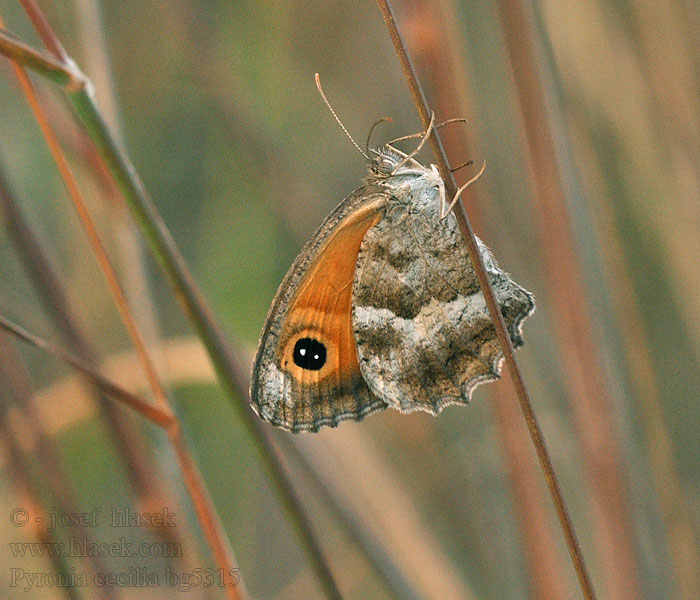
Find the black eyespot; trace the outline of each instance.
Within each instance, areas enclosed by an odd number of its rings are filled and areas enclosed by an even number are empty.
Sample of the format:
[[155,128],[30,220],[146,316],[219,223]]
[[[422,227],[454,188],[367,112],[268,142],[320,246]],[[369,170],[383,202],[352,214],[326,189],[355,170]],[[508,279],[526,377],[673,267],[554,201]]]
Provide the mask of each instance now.
[[303,369],[312,370],[320,370],[326,362],[327,353],[324,345],[316,339],[306,337],[298,340],[295,345],[293,353],[293,359],[295,364]]

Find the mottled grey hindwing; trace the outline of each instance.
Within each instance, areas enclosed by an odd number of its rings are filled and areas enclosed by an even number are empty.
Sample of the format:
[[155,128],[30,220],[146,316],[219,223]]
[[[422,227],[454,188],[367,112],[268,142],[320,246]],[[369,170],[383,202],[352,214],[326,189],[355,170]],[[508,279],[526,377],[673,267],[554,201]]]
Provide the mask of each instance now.
[[[365,235],[358,259],[353,291],[353,323],[361,372],[370,390],[389,405],[408,413],[420,409],[437,415],[445,405],[467,403],[474,388],[479,384],[499,377],[502,354],[488,310],[453,214],[441,221],[438,216],[439,201],[436,195],[424,194],[399,205]],[[523,320],[534,311],[534,297],[499,269],[487,247],[479,241],[480,249],[512,340],[516,347],[522,345],[521,328]]]

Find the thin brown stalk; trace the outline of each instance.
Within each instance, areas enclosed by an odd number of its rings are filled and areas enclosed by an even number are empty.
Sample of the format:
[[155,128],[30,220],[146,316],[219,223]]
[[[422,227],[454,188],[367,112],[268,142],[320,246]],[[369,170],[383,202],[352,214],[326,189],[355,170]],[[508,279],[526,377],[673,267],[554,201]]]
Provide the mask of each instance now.
[[[217,517],[200,473],[185,443],[179,423],[168,407],[164,409],[150,404],[138,396],[129,392],[100,375],[79,359],[22,328],[0,315],[0,328],[64,361],[87,377],[106,395],[137,411],[152,422],[165,430],[175,453],[196,512],[217,563],[222,571],[226,594],[230,599],[235,600],[246,597],[238,569],[229,546],[225,542],[223,529]],[[58,466],[54,465],[51,470],[58,471]],[[32,420],[38,423],[38,417]]]
[[167,429],[168,438],[177,458],[184,480],[209,546],[221,573],[221,581],[227,597],[233,600],[248,598],[248,593],[241,578],[240,569],[234,565],[236,564],[230,545],[226,542],[223,527],[213,506],[200,472],[185,442],[179,422],[174,422]]
[[[170,410],[168,399],[132,314],[113,267],[95,227],[63,152],[39,102],[34,88],[25,71],[15,60],[11,59],[12,66],[43,134],[69,192],[113,297],[118,311],[139,355],[152,391],[162,409]],[[242,588],[233,574],[237,572],[231,551],[221,553],[220,549],[227,546],[222,528],[211,526],[216,522],[213,506],[204,492],[194,460],[182,461],[183,456],[187,455],[179,428],[168,428],[170,440],[174,445],[190,495],[210,545],[227,584],[225,590],[229,598],[236,599],[241,597]],[[0,28],[5,26],[0,18]]]
[[688,506],[674,456],[674,448],[661,401],[662,395],[661,386],[657,379],[649,343],[643,329],[639,302],[629,277],[629,264],[620,242],[620,234],[616,229],[609,212],[598,206],[598,228],[603,237],[607,265],[612,270],[615,283],[613,293],[620,334],[625,347],[625,358],[636,393],[637,406],[641,409],[641,419],[650,461],[649,465],[667,538],[667,546],[674,570],[679,599],[694,600],[700,597],[700,554],[692,524],[693,516]]
[[[461,199],[455,207],[454,211],[494,325],[517,396],[551,494],[574,565],[584,597],[590,600],[596,598],[575,531],[563,498],[555,472],[521,372],[515,356],[515,352],[487,274],[478,247],[469,219]],[[424,127],[428,127],[430,121],[431,113],[396,22],[389,0],[378,0],[386,24]],[[438,132],[434,130],[430,139],[440,173],[445,182],[447,192],[451,197],[456,194],[457,188],[443,147]]]
[[20,0],[25,11],[29,17],[47,49],[62,63],[66,64],[69,60],[69,56],[65,51],[60,41],[53,31],[51,27],[37,3],[33,0]]
[[[571,598],[568,582],[563,575],[563,561],[546,506],[546,495],[537,476],[537,463],[530,451],[527,429],[514,425],[518,417],[516,400],[501,382],[488,388],[489,404],[492,408],[514,499],[513,503],[524,548],[523,554],[528,566],[533,597],[543,600]],[[457,22],[455,2],[444,0],[436,4],[424,0],[415,0],[409,13],[406,40],[410,48],[415,48],[413,56],[424,65],[429,78],[429,87],[434,90],[437,113],[442,116],[472,114],[468,84],[465,75],[467,69],[462,58],[466,53],[459,43],[453,24]],[[448,132],[443,132],[446,151],[449,156],[468,155],[469,142],[466,127],[455,127]],[[486,193],[481,186],[475,186],[471,191],[469,216],[476,231],[481,229],[481,207]]]
[[[54,262],[35,231],[24,217],[0,166],[0,210],[11,238],[37,291],[37,295],[60,332],[65,344],[89,365],[93,365],[97,354],[81,330],[70,306],[67,295],[54,266]],[[96,398],[101,415],[105,420],[117,451],[121,456],[122,464],[137,495],[145,506],[162,506],[165,495],[158,482],[152,475],[153,465],[148,465],[146,447],[112,402],[98,394]],[[156,528],[157,533],[166,532],[167,528]]]
[[535,189],[534,200],[538,214],[551,303],[555,311],[560,354],[571,393],[570,404],[575,417],[585,470],[590,487],[598,552],[601,556],[600,566],[606,574],[606,590],[611,597],[635,599],[642,596],[633,536],[633,524],[622,466],[622,452],[618,444],[619,436],[614,426],[613,405],[605,380],[592,334],[580,264],[573,239],[568,212],[563,201],[564,193],[558,157],[549,123],[545,94],[537,67],[538,62],[528,26],[529,16],[520,0],[501,0],[500,9],[506,46],[511,60],[516,91],[522,115]]
[[[55,61],[31,49],[27,64],[54,81],[64,84],[84,125],[90,132],[97,146],[134,213],[134,217],[149,241],[151,249],[173,288],[187,315],[195,327],[209,353],[220,381],[230,398],[234,407],[251,434],[251,441],[282,500],[282,505],[300,539],[327,598],[338,599],[342,597],[319,544],[309,526],[309,520],[295,496],[259,421],[247,402],[247,370],[241,364],[207,306],[183,258],[130,161],[109,130],[86,87],[90,84],[81,73],[69,65],[60,65],[55,69]],[[0,31],[0,53],[25,62],[24,51],[20,52],[14,39]]]
[[[29,522],[35,536],[41,543],[47,546],[55,544],[56,540],[48,530],[49,518],[40,501],[38,491],[31,481],[23,464],[21,449],[17,439],[8,422],[7,415],[8,401],[5,397],[4,391],[0,389],[0,448],[7,462],[7,467],[10,475],[9,480],[14,487],[19,500],[18,504],[30,515]],[[67,581],[69,580],[70,570],[68,563],[60,553],[49,552],[49,560],[52,564],[57,575]],[[62,586],[61,590],[65,596],[71,600],[81,600],[76,586]]]
[[[30,432],[34,439],[38,458],[43,467],[42,473],[50,484],[50,489],[62,511],[69,513],[77,513],[80,505],[74,493],[73,488],[61,465],[58,448],[51,436],[43,427],[38,416],[40,409],[36,403],[31,386],[28,373],[7,336],[0,336],[0,379],[3,392],[14,399],[20,409],[17,414],[26,424],[31,422],[32,426],[26,425],[24,429]],[[95,575],[106,572],[104,562],[100,556],[89,555],[85,558]],[[94,543],[91,529],[80,522],[75,525],[73,531],[88,543]],[[116,598],[115,591],[106,585],[95,590],[96,597],[109,599]]]
[[95,386],[108,396],[117,400],[135,411],[154,424],[164,428],[169,427],[176,420],[170,409],[157,406],[114,384],[94,370],[92,366],[81,359],[37,336],[11,321],[0,314],[0,328],[34,346],[46,352],[55,356],[70,365],[91,381]]

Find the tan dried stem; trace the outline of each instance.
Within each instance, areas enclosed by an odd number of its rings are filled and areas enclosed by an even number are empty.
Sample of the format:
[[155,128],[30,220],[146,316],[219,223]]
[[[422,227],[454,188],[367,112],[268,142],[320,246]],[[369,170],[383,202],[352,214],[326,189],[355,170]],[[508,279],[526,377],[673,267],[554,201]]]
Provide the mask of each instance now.
[[[39,419],[40,408],[34,395],[27,371],[9,338],[3,335],[0,339],[0,380],[2,384],[2,402],[6,402],[8,396],[12,397],[18,409],[15,413],[17,418],[18,428],[22,433],[9,433],[16,436],[31,437],[35,447],[38,461],[43,467],[43,477],[48,483],[54,501],[67,513],[74,513],[79,510],[80,504],[67,475],[62,467],[59,450],[50,432],[43,427]],[[105,572],[105,565],[102,557],[88,553],[84,558],[93,575]],[[73,531],[89,544],[94,543],[93,530],[81,523],[77,523]],[[102,586],[94,591],[97,597],[108,599],[116,598],[116,592],[108,586]],[[42,531],[36,527],[41,539]]]
[[[513,504],[524,549],[523,553],[530,577],[531,596],[540,600],[555,600],[571,597],[572,592],[564,567],[565,557],[561,552],[547,506],[546,493],[538,476],[536,459],[530,450],[530,441],[526,428],[514,425],[518,418],[516,399],[506,385],[499,382],[488,387],[489,403],[492,408],[513,498]],[[407,16],[406,39],[418,64],[425,65],[424,71],[430,78],[429,87],[434,90],[437,112],[442,115],[459,114],[473,115],[473,103],[469,80],[465,75],[468,71],[465,58],[468,54],[455,27],[458,22],[456,3],[452,0],[442,0],[436,4],[427,0],[414,0]],[[482,185],[471,189],[469,215],[476,232],[483,229],[481,214],[482,205],[490,203],[498,210],[498,203],[488,199],[488,192]],[[443,137],[448,156],[468,155],[469,141],[466,128],[455,128]]]
[[535,190],[534,199],[542,237],[541,246],[546,267],[545,272],[550,292],[563,368],[571,395],[570,400],[586,475],[589,482],[597,549],[601,557],[600,567],[605,574],[607,594],[612,597],[633,600],[643,595],[633,535],[633,522],[623,467],[622,451],[612,409],[614,404],[607,385],[593,335],[582,272],[565,200],[561,159],[555,147],[543,78],[547,74],[539,72],[537,55],[530,27],[530,14],[521,0],[500,0],[499,5],[506,48],[509,53],[519,106],[521,111]]
[[112,383],[98,373],[89,365],[81,359],[35,335],[1,315],[0,316],[0,328],[44,351],[64,361],[86,377],[99,389],[111,398],[116,399],[156,425],[165,428],[171,426],[176,419],[170,410],[157,406],[122,388]]
[[[29,514],[29,523],[33,530],[33,534],[40,542],[48,547],[56,543],[56,540],[49,531],[49,516],[43,509],[39,492],[31,481],[23,464],[21,447],[16,436],[12,430],[7,418],[7,400],[4,395],[5,390],[0,390],[0,453],[6,458],[6,462],[10,475],[10,480],[15,489],[20,506]],[[48,557],[58,576],[69,582],[70,568],[65,559],[60,553],[50,552]],[[71,600],[81,600],[76,587],[64,586],[63,593]]]
[[[590,600],[596,598],[574,527],[565,504],[558,480],[538,422],[508,333],[479,251],[476,239],[463,203],[459,202],[456,206],[454,212],[493,322],[516,393],[554,503],[584,597]],[[379,5],[424,127],[427,127],[430,120],[430,111],[426,100],[388,0],[378,0]],[[458,190],[438,133],[434,131],[430,139],[439,171],[445,183],[447,192],[453,197]]]
[[295,530],[327,597],[338,599],[342,597],[319,544],[309,525],[309,520],[277,458],[274,447],[269,443],[269,437],[247,402],[247,374],[212,314],[164,223],[130,160],[116,140],[96,106],[90,90],[90,83],[73,63],[62,64],[20,43],[9,35],[0,30],[0,52],[16,60],[64,86],[84,126],[97,146],[129,205],[136,221],[149,243],[151,250],[165,274],[184,310],[205,345],[221,383],[235,410],[250,434],[250,440],[280,497],[281,503]]
[[224,540],[223,529],[217,517],[200,473],[183,438],[178,420],[170,410],[153,405],[137,395],[130,392],[101,375],[83,361],[62,349],[35,335],[0,314],[0,328],[67,363],[86,377],[107,396],[131,408],[156,425],[164,429],[173,448],[197,514],[218,565],[223,570],[227,596],[232,599],[239,599],[247,597],[241,593],[243,586],[239,579],[239,571],[234,565],[232,554]]
[[[166,394],[119,282],[117,275],[85,204],[78,186],[55,134],[49,124],[36,92],[24,68],[15,59],[10,59],[13,69],[60,172],[108,285],[118,311],[137,352],[151,389],[162,410],[171,410]],[[187,487],[215,558],[224,575],[224,580],[235,585],[226,585],[225,590],[231,600],[240,598],[242,587],[233,575],[237,572],[232,552],[225,539],[222,528],[214,526],[217,522],[214,511],[194,462],[189,455],[177,422],[168,426],[168,436],[176,452]],[[0,17],[0,29],[5,27]]]

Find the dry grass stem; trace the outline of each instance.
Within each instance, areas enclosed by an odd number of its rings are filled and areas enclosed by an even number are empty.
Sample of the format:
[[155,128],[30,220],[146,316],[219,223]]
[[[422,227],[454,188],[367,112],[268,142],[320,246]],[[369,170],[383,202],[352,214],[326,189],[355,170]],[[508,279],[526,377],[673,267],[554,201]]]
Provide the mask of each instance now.
[[606,589],[612,597],[637,599],[641,592],[626,483],[622,469],[622,454],[617,442],[611,398],[604,377],[592,333],[580,268],[565,203],[558,158],[549,126],[546,103],[528,25],[530,18],[521,0],[501,0],[500,8],[506,44],[513,67],[514,80],[522,114],[536,192],[534,196],[542,234],[542,247],[548,275],[551,301],[557,316],[559,345],[567,380],[572,391],[570,403],[574,414],[594,508],[598,552],[601,556],[600,566],[606,574]]
[[[556,475],[521,372],[515,357],[515,352],[479,252],[475,237],[462,202],[459,202],[454,211],[474,267],[492,319],[493,319],[509,373],[514,385],[517,396],[553,499],[574,565],[584,597],[590,600],[594,599],[595,595],[574,528],[566,507]],[[389,2],[385,0],[379,0],[379,4],[423,124],[427,129],[430,119],[430,111],[404,44]],[[446,190],[452,198],[456,193],[457,188],[437,131],[433,131],[430,140],[437,162],[437,166],[446,185]]]

